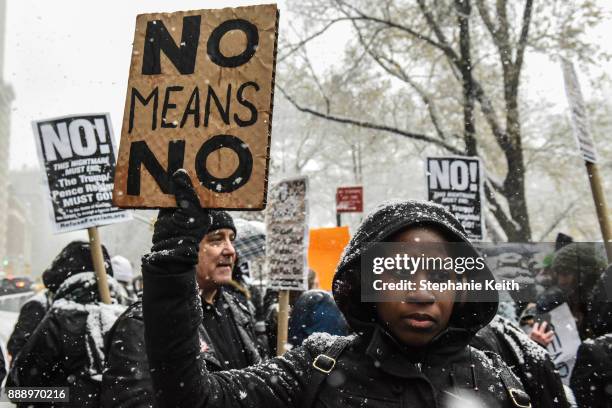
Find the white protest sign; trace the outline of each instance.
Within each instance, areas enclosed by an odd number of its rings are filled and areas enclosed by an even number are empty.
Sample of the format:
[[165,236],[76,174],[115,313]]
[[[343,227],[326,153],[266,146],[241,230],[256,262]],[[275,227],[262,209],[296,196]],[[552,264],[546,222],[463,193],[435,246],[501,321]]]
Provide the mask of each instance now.
[[586,109],[580,86],[573,64],[566,59],[562,59],[562,67],[565,84],[566,94],[571,112],[571,120],[573,131],[584,160],[593,163],[597,163],[597,153],[590,131]]
[[53,231],[59,233],[130,220],[131,214],[112,205],[113,180],[115,165],[115,145],[109,115],[104,113],[61,117],[32,122],[39,158],[43,169],[44,179],[49,195],[49,206]]
[[443,157],[427,157],[426,162],[426,173],[428,200],[443,205],[461,222],[471,240],[484,240],[484,225],[482,205],[483,201],[483,190],[484,176],[480,161],[477,157],[445,156]]
[[[566,302],[547,313],[537,315],[543,320],[547,321],[549,328],[554,331],[554,337],[547,349],[563,383],[569,386],[572,371],[575,364],[577,351],[581,343],[575,320]],[[527,327],[525,329],[528,335],[533,328]]]
[[269,287],[280,290],[307,290],[307,275],[308,221],[307,200],[308,182],[306,178],[295,178],[281,181],[270,190],[269,195],[268,208],[266,212],[266,252]]

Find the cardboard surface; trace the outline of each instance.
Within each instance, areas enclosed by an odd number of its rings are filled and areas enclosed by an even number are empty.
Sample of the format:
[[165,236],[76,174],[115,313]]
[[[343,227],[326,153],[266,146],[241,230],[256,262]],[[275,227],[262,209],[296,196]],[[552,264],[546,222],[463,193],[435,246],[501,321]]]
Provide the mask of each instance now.
[[203,207],[215,208],[257,210],[265,207],[272,114],[278,19],[277,5],[261,5],[247,7],[146,14],[137,17],[113,198],[115,204],[122,207],[140,208],[175,207],[170,177],[176,168],[184,167],[191,177]]
[[269,288],[281,290],[306,290],[308,273],[307,260],[308,234],[308,207],[307,202],[308,180],[304,177],[282,180],[270,190],[270,201],[266,214],[266,261],[268,273]]

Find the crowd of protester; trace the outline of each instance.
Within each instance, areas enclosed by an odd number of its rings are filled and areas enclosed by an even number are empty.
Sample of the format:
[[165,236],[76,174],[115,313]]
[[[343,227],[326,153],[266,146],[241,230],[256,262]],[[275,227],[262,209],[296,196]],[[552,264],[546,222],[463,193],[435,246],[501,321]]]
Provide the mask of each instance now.
[[[280,407],[289,406],[399,406],[407,401],[414,407],[458,406],[473,397],[488,407],[612,407],[612,269],[596,246],[575,243],[563,235],[553,251],[524,267],[534,284],[529,296],[518,298],[501,294],[498,300],[479,302],[469,298],[477,295],[468,291],[447,298],[422,291],[407,292],[403,302],[362,303],[360,288],[362,247],[373,242],[461,242],[473,248],[459,222],[442,207],[426,202],[406,201],[381,205],[362,222],[342,256],[334,278],[333,293],[318,289],[315,271],[309,271],[309,291],[291,293],[287,353],[277,358],[278,292],[248,278],[239,267],[233,241],[240,235],[229,212],[200,209],[188,179],[180,172],[175,175],[178,208],[161,211],[154,229],[152,251],[143,257],[141,279],[126,258],[103,251],[112,303],[106,305],[100,299],[88,242],[73,241],[64,248],[41,275],[45,288],[24,303],[7,346],[9,360],[0,359],[0,381],[5,375],[7,387],[70,387],[70,402],[56,405],[77,407],[230,406]],[[550,321],[551,312],[567,304],[581,340],[570,375],[563,376],[550,349],[558,329]],[[523,261],[523,257],[501,256],[498,270],[488,268],[467,278],[482,281],[508,272],[510,263]]]

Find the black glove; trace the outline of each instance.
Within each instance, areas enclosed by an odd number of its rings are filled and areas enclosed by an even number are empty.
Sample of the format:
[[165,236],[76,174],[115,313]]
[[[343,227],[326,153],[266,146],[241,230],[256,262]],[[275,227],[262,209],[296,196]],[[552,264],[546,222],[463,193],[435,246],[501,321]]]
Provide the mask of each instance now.
[[211,223],[211,217],[209,211],[200,207],[200,203],[187,172],[183,169],[179,169],[173,175],[174,190],[177,204],[176,208],[160,210],[154,229],[152,241],[153,245],[150,253],[143,258],[143,265],[152,265],[171,272],[182,271],[195,265],[198,261],[198,245],[206,233]]

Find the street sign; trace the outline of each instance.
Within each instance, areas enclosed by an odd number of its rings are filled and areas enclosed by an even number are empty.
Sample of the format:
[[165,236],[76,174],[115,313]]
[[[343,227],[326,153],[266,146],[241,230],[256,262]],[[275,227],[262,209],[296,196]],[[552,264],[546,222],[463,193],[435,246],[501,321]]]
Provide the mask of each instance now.
[[336,194],[336,213],[351,213],[355,212],[359,213],[363,212],[363,186],[355,186],[353,187],[338,187]]

